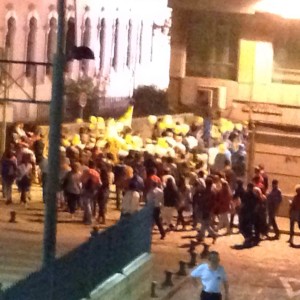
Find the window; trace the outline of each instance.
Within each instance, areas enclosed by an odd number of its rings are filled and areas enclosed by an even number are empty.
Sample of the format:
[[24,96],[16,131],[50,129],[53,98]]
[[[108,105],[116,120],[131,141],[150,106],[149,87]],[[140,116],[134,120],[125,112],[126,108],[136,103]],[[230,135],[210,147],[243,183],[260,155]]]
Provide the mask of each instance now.
[[187,76],[208,77],[212,77],[232,80],[236,80],[237,73],[238,47],[239,34],[238,29],[239,27],[237,18],[233,15],[228,14],[224,15],[218,14],[199,13],[194,15],[191,19],[187,42],[187,55],[186,72]]
[[[88,47],[90,47],[91,33],[91,22],[90,18],[86,18],[84,25],[84,29],[82,39],[82,45]],[[88,70],[88,60],[83,60],[81,64],[82,71],[86,74]]]
[[[49,63],[53,63],[54,54],[56,53],[57,43],[57,22],[56,18],[52,17],[50,20],[49,25],[49,30],[47,38],[47,60]],[[46,73],[47,75],[51,75],[52,66],[47,66],[46,69]]]
[[114,68],[116,70],[118,66],[118,50],[119,44],[118,46],[119,34],[119,19],[116,19],[116,21],[114,27],[114,46],[113,44],[114,49],[112,63],[112,65]]
[[[29,62],[33,62],[35,59],[36,45],[37,25],[37,19],[34,17],[32,17],[29,22],[29,29],[27,43],[27,53],[26,60]],[[29,64],[26,65],[26,69],[25,71],[26,77],[33,77],[35,72],[36,66]]]
[[6,58],[8,59],[12,59],[13,57],[13,53],[15,41],[16,26],[16,22],[15,18],[11,17],[10,17],[7,22],[7,31],[5,39],[5,46]]
[[[68,59],[72,57],[72,52],[75,45],[75,19],[74,17],[70,17],[67,23],[66,40],[66,46],[65,48],[66,56]],[[70,71],[71,63],[70,65],[70,62],[66,64],[66,71]]]
[[127,45],[127,57],[126,64],[128,68],[131,68],[132,64],[132,52],[131,54],[132,46],[132,20],[129,20],[128,27],[128,35],[127,40],[128,44]]
[[143,60],[143,31],[144,27],[143,20],[140,25],[140,29],[139,44],[139,63],[141,64]]
[[105,41],[106,23],[104,18],[102,18],[100,24],[100,32],[99,36],[100,42],[100,70],[102,70],[104,66],[104,62],[105,56],[104,57],[105,49]]
[[275,37],[273,41],[274,58],[273,59],[273,81],[278,82],[295,84],[299,84],[300,82],[300,35],[299,37],[300,23],[295,21],[293,22],[288,22],[281,26],[280,30],[275,31],[279,33]]

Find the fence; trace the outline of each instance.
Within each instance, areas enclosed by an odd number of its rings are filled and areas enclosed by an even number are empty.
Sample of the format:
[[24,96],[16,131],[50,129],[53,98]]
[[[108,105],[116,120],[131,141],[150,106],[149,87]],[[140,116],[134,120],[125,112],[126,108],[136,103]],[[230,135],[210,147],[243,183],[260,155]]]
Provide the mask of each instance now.
[[56,260],[52,267],[43,268],[39,271],[33,273],[23,280],[18,282],[13,286],[6,290],[3,295],[3,300],[33,300],[37,299],[66,300],[78,300],[89,296],[90,292],[95,289],[98,285],[111,276],[116,273],[121,273],[123,268],[140,255],[146,252],[150,252],[151,242],[152,216],[152,207],[146,206],[140,211],[128,219],[123,219],[115,225],[89,239],[88,241],[66,255]]

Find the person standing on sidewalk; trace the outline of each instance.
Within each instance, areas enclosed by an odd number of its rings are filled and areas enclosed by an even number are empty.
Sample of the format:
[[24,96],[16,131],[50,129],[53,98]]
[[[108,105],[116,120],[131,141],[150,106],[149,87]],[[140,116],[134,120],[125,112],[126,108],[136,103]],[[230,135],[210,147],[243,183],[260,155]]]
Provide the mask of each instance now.
[[164,239],[166,234],[162,224],[161,217],[161,207],[163,206],[164,202],[164,193],[160,186],[160,185],[157,181],[153,181],[151,185],[152,187],[149,192],[148,192],[146,197],[147,203],[154,206],[153,216],[155,224],[156,224],[161,235],[161,239]]
[[200,300],[222,300],[221,285],[224,285],[225,292],[225,296],[224,300],[229,300],[229,286],[226,274],[224,268],[220,264],[220,260],[219,253],[215,251],[211,251],[208,256],[208,263],[203,263],[198,266],[191,272],[191,276],[194,280],[194,284],[198,284],[198,280],[200,279],[202,286],[202,291],[200,296]]
[[270,232],[270,227],[272,227],[276,235],[272,238],[274,239],[279,239],[280,235],[279,229],[275,219],[279,206],[282,201],[282,195],[281,191],[278,187],[278,180],[273,180],[272,183],[272,190],[268,193],[267,198],[267,203],[268,215],[269,223],[268,221],[269,230]]
[[296,221],[298,224],[299,229],[300,227],[300,185],[298,184],[295,189],[296,194],[290,202],[290,236],[288,242],[292,247],[294,244],[294,229]]

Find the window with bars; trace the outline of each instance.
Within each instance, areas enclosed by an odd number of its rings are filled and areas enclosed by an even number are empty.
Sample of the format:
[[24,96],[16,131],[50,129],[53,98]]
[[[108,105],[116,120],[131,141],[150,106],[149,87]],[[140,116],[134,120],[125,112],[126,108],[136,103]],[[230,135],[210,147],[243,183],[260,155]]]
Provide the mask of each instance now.
[[129,20],[128,24],[128,28],[127,47],[127,57],[126,64],[129,69],[132,67],[132,29],[133,31],[132,24],[132,20]]
[[[86,18],[84,25],[84,28],[82,38],[82,44],[83,46],[90,47],[91,37],[91,22],[90,18]],[[88,70],[88,60],[83,60],[81,63],[81,68],[84,74],[87,74]]]
[[[34,17],[32,17],[29,22],[29,29],[27,39],[27,51],[26,60],[29,62],[34,62],[35,60],[36,47],[37,27],[37,19]],[[25,73],[26,77],[31,77],[35,76],[35,66],[30,64],[27,64],[26,66]]]
[[10,17],[7,21],[7,32],[5,38],[5,53],[6,59],[13,59],[13,54],[15,42],[16,25],[16,21],[14,17]]
[[106,26],[106,22],[104,18],[102,18],[100,24],[99,40],[100,44],[100,69],[101,71],[104,67],[105,53],[105,42]]
[[[53,63],[54,54],[56,53],[57,43],[57,19],[53,17],[52,17],[49,22],[49,29],[47,39],[47,60],[49,63]],[[52,71],[52,67],[50,66],[46,66],[46,73],[47,75],[51,75],[52,74],[51,69]]]
[[119,19],[116,19],[114,26],[114,41],[113,45],[114,49],[113,50],[113,54],[112,65],[115,70],[117,69],[118,65],[118,50],[119,44],[118,46],[119,36],[119,28],[120,24],[119,23]]

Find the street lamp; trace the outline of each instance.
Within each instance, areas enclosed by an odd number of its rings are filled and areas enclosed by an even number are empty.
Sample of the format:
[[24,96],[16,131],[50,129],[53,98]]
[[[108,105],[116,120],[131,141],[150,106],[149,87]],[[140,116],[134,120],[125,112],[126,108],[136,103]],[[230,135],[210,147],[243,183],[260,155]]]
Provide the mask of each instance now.
[[49,144],[48,167],[48,174],[46,188],[45,211],[44,236],[43,251],[43,266],[51,266],[55,260],[56,252],[57,209],[56,204],[56,194],[58,190],[59,184],[60,156],[60,141],[61,133],[62,113],[64,93],[64,70],[65,62],[69,59],[75,59],[79,60],[84,59],[94,59],[94,54],[88,47],[73,47],[72,56],[67,58],[65,57],[64,48],[64,35],[65,13],[65,0],[57,0],[58,20],[57,43],[57,51],[54,58],[53,67],[52,92],[52,97],[50,105],[50,121]]

